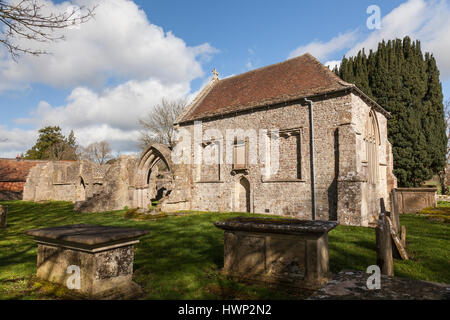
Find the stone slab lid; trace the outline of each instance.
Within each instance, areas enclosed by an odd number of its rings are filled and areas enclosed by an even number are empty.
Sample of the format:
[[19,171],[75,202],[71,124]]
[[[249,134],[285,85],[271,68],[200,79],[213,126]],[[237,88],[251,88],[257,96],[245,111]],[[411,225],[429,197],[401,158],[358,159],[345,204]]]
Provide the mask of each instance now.
[[402,278],[381,275],[381,288],[378,290],[370,290],[367,286],[367,280],[373,274],[360,271],[348,270],[344,270],[334,276],[325,286],[314,293],[308,300],[450,300],[450,284],[442,284]]
[[304,220],[271,218],[250,218],[239,217],[231,219],[217,222],[216,221],[215,226],[224,230],[243,231],[268,233],[291,234],[327,233],[338,225],[338,223],[333,221]]
[[40,229],[29,230],[25,232],[26,234],[42,240],[46,240],[50,242],[61,242],[81,245],[82,246],[99,246],[111,243],[115,243],[124,242],[136,239],[149,233],[150,231],[131,228],[92,225],[82,224],[74,225],[55,227]]

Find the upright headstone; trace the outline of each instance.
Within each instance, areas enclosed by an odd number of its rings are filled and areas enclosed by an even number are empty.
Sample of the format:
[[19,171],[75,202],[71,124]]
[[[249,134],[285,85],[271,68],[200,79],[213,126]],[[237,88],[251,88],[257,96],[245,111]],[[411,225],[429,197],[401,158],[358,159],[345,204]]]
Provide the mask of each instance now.
[[406,228],[403,224],[403,226],[401,226],[401,240],[403,247],[406,247]]
[[386,212],[382,212],[380,215],[377,227],[376,228],[376,235],[377,257],[377,265],[380,267],[382,274],[389,276],[394,276],[394,271],[392,251],[392,242],[391,237],[390,226],[388,221],[388,217],[386,216]]
[[0,204],[0,228],[6,228],[7,220],[8,207],[6,206],[1,206]]
[[394,189],[392,189],[391,194],[391,211],[390,215],[393,225],[393,226],[397,233],[398,232],[400,231],[399,207],[398,202],[398,198],[396,194],[396,190]]

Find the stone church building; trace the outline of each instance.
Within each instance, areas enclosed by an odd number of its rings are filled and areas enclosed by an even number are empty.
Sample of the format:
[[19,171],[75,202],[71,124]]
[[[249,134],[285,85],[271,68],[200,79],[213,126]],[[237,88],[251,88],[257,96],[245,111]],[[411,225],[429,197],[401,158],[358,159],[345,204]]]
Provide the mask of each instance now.
[[[396,179],[393,173],[392,149],[387,137],[387,120],[391,115],[355,86],[342,80],[308,53],[299,57],[221,80],[215,71],[211,81],[178,119],[176,126],[195,136],[195,123],[201,121],[201,141],[192,141],[190,164],[175,165],[165,160],[168,169],[172,165],[175,182],[166,203],[166,208],[208,211],[223,211],[263,213],[291,216],[302,219],[337,220],[342,224],[366,226],[377,218],[381,197],[388,205],[390,190],[396,186]],[[225,161],[225,146],[216,136],[225,137],[229,129],[280,130],[277,141],[279,153],[278,168],[273,175],[268,168],[272,161],[266,157],[265,164],[250,161],[251,138],[245,136],[235,137],[232,142],[232,162]],[[203,148],[203,152],[218,158],[215,163],[196,162],[193,158],[196,148]],[[272,137],[268,134],[264,136],[266,145],[271,145]]]
[[[379,201],[382,197],[388,206],[391,189],[396,187],[396,179],[393,173],[392,149],[387,137],[387,120],[391,115],[355,86],[342,80],[312,56],[305,55],[225,79],[219,79],[217,72],[175,123],[181,138],[173,151],[161,144],[150,145],[138,159],[123,157],[115,164],[94,174],[89,166],[77,164],[56,171],[54,164],[32,169],[32,174],[25,185],[29,200],[36,200],[36,190],[47,184],[53,190],[49,195],[57,195],[70,188],[87,195],[77,196],[77,210],[91,212],[149,207],[154,199],[158,199],[162,211],[188,210],[261,213],[290,216],[301,219],[336,220],[345,225],[367,226],[376,220],[379,213]],[[68,174],[82,172],[80,178]],[[54,177],[42,180],[39,176]],[[61,183],[59,176],[67,178]]]

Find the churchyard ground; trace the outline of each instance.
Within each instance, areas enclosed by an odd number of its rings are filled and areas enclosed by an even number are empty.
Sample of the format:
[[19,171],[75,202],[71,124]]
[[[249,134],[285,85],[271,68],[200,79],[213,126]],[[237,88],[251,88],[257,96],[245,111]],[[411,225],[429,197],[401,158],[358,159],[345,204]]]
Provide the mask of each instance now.
[[[131,227],[150,230],[150,234],[142,238],[136,249],[134,272],[134,281],[141,285],[145,292],[144,299],[304,299],[305,295],[237,283],[220,275],[220,270],[223,266],[223,232],[214,226],[212,222],[244,215],[235,213],[213,213],[191,212],[173,216],[160,215],[157,219],[140,221],[131,218],[122,211],[99,213],[74,213],[72,203],[60,202],[34,203],[17,201],[0,203],[9,206],[8,227],[0,230],[0,299],[57,299],[76,298],[68,289],[50,284],[39,280],[34,277],[36,270],[36,244],[31,238],[24,235],[24,231],[35,228],[85,223],[90,224]],[[395,276],[444,283],[450,283],[450,227],[448,220],[436,218],[436,215],[418,214],[401,215],[401,223],[407,227],[407,248],[411,259],[407,261],[395,260]],[[359,270],[364,271],[376,262],[375,241],[375,231],[369,228],[339,226],[329,233],[330,269],[335,273],[345,269]],[[439,207],[449,207],[449,203],[440,203]]]

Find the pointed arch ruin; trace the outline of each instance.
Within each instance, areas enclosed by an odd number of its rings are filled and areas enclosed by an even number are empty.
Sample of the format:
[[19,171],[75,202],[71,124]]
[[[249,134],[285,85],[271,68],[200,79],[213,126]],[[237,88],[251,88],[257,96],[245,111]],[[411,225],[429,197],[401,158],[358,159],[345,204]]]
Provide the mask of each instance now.
[[133,198],[133,206],[139,208],[145,208],[151,205],[152,200],[159,200],[169,193],[170,193],[173,180],[173,164],[170,157],[171,151],[167,146],[160,144],[153,144],[143,151],[139,159],[135,176]]

